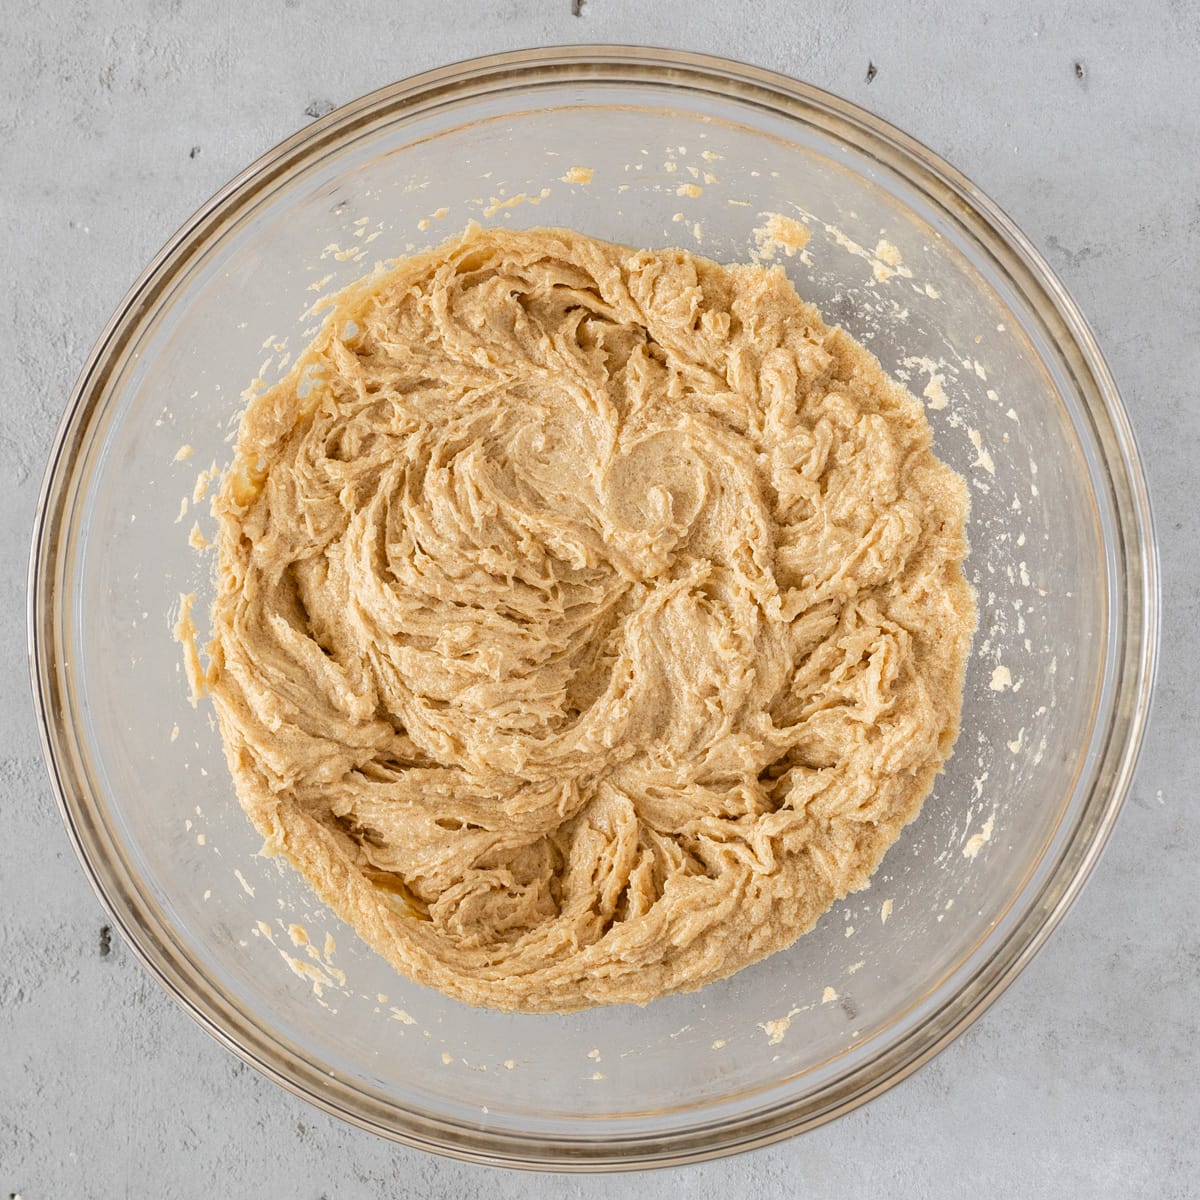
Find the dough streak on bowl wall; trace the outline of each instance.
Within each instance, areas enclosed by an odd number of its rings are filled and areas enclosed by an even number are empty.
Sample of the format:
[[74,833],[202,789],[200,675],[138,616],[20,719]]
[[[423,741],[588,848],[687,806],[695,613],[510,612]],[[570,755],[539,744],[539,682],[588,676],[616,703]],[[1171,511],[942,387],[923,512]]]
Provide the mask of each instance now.
[[331,907],[404,974],[470,1003],[534,1013],[649,1000],[719,979],[795,941],[840,897],[863,886],[904,825],[915,816],[956,739],[975,604],[962,572],[968,499],[962,479],[934,457],[924,410],[863,347],[801,300],[780,269],[720,265],[681,251],[635,251],[564,230],[469,230],[463,235],[340,292],[320,334],[279,383],[250,401],[216,501],[220,559],[206,669],[186,609],[180,627],[196,687],[211,692],[238,797],[271,851],[285,854]]

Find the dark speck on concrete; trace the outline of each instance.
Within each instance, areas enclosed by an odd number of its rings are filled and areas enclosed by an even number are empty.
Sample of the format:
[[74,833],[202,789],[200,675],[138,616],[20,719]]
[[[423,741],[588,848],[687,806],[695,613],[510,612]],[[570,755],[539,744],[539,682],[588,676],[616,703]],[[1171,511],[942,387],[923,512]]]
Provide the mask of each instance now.
[[581,17],[584,15],[584,9],[588,0],[571,0],[571,12],[574,17]]
[[334,103],[327,99],[318,98],[311,101],[304,111],[307,116],[314,118],[319,118],[324,116],[333,111],[335,107]]
[[847,997],[843,997],[840,1006],[846,1015],[851,1021],[857,1018],[859,1010],[852,1000]]
[[1074,72],[1077,79],[1082,81],[1085,77],[1086,73],[1084,65],[1081,61],[1074,61]]
[[99,940],[99,953],[100,957],[107,957],[111,952],[111,927],[107,925],[103,925],[100,931]]
[[872,61],[869,61],[866,76],[866,81],[869,85],[873,81],[877,74],[877,69],[875,65]]
[[198,145],[193,145],[190,149],[189,154],[189,158],[194,159],[198,157],[201,153],[201,147]]
[[1099,257],[1102,252],[1090,244],[1084,244],[1078,249],[1072,249],[1067,246],[1056,236],[1052,234],[1047,234],[1045,240],[1047,245],[1054,255],[1065,259],[1072,268],[1080,268],[1089,260]]

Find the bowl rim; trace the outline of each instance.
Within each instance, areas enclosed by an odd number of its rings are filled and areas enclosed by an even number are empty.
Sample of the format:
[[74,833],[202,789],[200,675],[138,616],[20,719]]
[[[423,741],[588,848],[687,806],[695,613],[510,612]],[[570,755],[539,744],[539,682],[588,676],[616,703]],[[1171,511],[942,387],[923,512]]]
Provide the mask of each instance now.
[[[845,1114],[901,1081],[955,1039],[993,1003],[1040,949],[1081,889],[1107,841],[1130,785],[1147,721],[1158,651],[1160,597],[1152,511],[1133,429],[1091,328],[1047,262],[1008,216],[965,176],[917,140],[857,105],[780,73],[715,56],[656,47],[584,44],[527,49],[469,59],[411,76],[353,100],[281,141],[222,187],[172,235],[122,299],[86,358],[57,431],[41,485],[31,545],[27,594],[29,671],[43,754],[70,841],[100,902],[145,969],[209,1034],[276,1083],[338,1118],[411,1146],[482,1164],[562,1171],[624,1170],[701,1161],[769,1144]],[[1083,817],[1018,922],[978,971],[922,1024],[816,1099],[786,1102],[715,1127],[702,1119],[681,1130],[626,1138],[548,1137],[535,1144],[517,1134],[472,1128],[406,1108],[371,1112],[363,1094],[299,1061],[278,1039],[263,1034],[213,988],[200,989],[168,922],[149,913],[132,875],[113,870],[118,849],[80,749],[72,744],[70,669],[64,654],[67,532],[79,481],[79,452],[88,423],[100,414],[106,379],[156,311],[157,302],[185,269],[209,248],[255,196],[355,130],[389,113],[419,111],[442,99],[575,79],[718,90],[792,118],[818,110],[830,131],[844,130],[911,180],[914,170],[942,205],[973,227],[1022,290],[1043,299],[1038,312],[1056,323],[1054,346],[1069,356],[1080,399],[1105,465],[1118,552],[1113,619],[1121,627],[1111,705]]]

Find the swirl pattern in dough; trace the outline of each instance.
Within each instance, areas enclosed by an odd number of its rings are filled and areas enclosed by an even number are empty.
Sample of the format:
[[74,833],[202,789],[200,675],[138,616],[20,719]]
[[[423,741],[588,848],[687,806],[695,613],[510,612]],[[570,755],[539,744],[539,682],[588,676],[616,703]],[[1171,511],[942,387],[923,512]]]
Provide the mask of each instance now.
[[472,230],[341,292],[322,331],[284,380],[249,403],[218,499],[219,562],[208,680],[239,799],[270,848],[287,856],[328,904],[404,974],[467,1002],[520,1011],[566,1011],[698,988],[792,943],[845,893],[863,886],[905,823],[915,816],[955,741],[975,604],[962,572],[968,496],[962,479],[934,457],[923,408],[863,348],[800,299],[780,269],[719,265],[678,250],[636,251],[560,229]]

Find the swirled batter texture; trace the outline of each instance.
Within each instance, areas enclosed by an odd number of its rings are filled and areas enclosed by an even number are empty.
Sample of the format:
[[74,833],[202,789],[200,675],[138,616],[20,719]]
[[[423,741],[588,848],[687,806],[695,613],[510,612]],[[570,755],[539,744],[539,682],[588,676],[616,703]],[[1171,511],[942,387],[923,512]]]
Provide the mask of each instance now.
[[800,300],[780,269],[719,265],[677,250],[639,252],[560,229],[474,230],[348,289],[289,377],[249,404],[219,497],[219,583],[208,677],[239,799],[271,848],[288,856],[326,902],[402,973],[470,1003],[541,1013],[653,998],[716,980],[795,941],[842,895],[863,885],[903,826],[916,815],[956,737],[974,605],[962,572],[967,494],[962,479],[933,457],[923,408],[863,348]]

